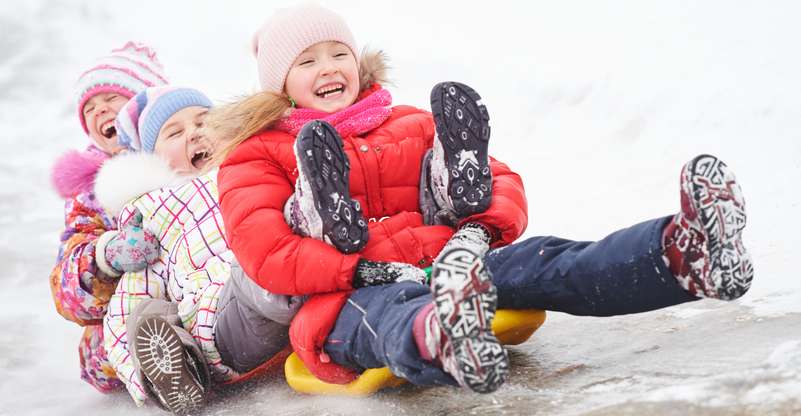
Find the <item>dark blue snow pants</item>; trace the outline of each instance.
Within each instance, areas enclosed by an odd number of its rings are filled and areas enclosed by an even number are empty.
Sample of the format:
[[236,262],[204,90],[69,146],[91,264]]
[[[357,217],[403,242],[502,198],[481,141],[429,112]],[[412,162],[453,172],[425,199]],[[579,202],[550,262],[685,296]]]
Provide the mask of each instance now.
[[324,349],[334,362],[360,371],[364,369],[389,367],[393,374],[419,385],[456,385],[455,380],[444,372],[437,366],[421,358],[412,333],[413,322],[418,312],[433,301],[429,286],[410,282],[392,284],[362,288],[353,292],[340,312],[333,330],[329,333]]
[[[671,216],[641,223],[616,232],[597,242],[576,242],[553,237],[533,237],[500,249],[489,251],[484,262],[491,272],[499,294],[498,309],[541,309],[564,312],[576,315],[607,316],[643,312],[691,301],[696,299],[679,286],[662,258],[661,233]],[[412,325],[417,312],[433,299],[427,287],[411,283],[400,283],[355,290],[343,308],[325,346],[325,350],[336,363],[359,370],[368,368],[389,367],[393,373],[419,385],[455,384],[452,378],[420,357],[412,332]]]
[[618,231],[597,242],[577,242],[554,237],[533,237],[490,252],[483,259],[499,292],[498,309],[540,309],[565,312],[573,315],[608,316],[645,312],[698,299],[682,288],[663,260],[662,233],[672,216],[644,222]]

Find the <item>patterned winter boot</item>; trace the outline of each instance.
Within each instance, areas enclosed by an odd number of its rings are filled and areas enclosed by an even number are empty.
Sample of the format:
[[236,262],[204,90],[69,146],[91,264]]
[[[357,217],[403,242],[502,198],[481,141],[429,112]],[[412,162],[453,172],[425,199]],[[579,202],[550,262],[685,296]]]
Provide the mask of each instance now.
[[134,336],[132,353],[141,372],[144,390],[164,409],[178,415],[184,415],[201,407],[204,403],[210,383],[210,374],[203,355],[190,334],[180,327],[171,324],[160,316],[148,316],[139,321]]
[[741,297],[749,289],[754,273],[751,259],[742,242],[742,231],[746,224],[745,204],[742,193],[734,175],[722,161],[711,155],[700,155],[686,164],[681,172],[681,211],[666,228],[663,235],[663,245],[668,265],[682,287],[695,296],[731,300]]
[[490,393],[498,389],[507,379],[509,370],[508,355],[491,330],[491,324],[495,314],[497,301],[497,292],[480,257],[467,249],[454,249],[442,254],[432,269],[433,305],[421,311],[415,319],[413,326],[416,341],[424,359],[440,361],[444,370],[452,376],[459,384],[479,393]]
[[490,136],[489,115],[478,93],[468,86],[455,82],[443,82],[434,87],[431,94],[431,106],[436,128],[436,134],[430,168],[430,178],[433,197],[439,207],[452,212],[458,219],[484,211],[490,206],[492,190],[492,179],[488,155],[488,143]]
[[343,149],[343,142],[336,130],[329,124],[323,121],[311,121],[302,128],[297,137],[295,147],[298,171],[295,193],[285,208],[285,216],[296,233],[325,241],[344,253],[354,253],[362,249],[368,241],[368,227],[361,211],[359,202],[351,198],[349,190],[349,161]]

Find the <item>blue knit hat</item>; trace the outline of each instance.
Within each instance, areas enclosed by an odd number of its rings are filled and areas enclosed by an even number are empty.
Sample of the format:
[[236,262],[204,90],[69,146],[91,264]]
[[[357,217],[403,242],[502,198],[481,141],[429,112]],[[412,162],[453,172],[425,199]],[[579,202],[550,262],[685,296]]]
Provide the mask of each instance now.
[[135,151],[153,152],[159,132],[168,119],[177,112],[187,107],[198,106],[208,108],[212,108],[212,103],[208,97],[196,89],[168,86],[147,88],[134,96],[123,108],[119,113],[115,121],[119,144]]

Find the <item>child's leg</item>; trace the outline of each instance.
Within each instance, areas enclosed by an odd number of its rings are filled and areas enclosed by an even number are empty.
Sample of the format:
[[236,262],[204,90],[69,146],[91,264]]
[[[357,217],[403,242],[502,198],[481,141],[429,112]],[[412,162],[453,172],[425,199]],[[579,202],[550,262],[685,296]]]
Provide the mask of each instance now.
[[298,171],[295,193],[289,200],[285,208],[285,215],[296,233],[325,241],[344,253],[352,253],[361,250],[368,241],[368,225],[363,217],[358,200],[350,198],[349,183],[349,161],[343,149],[342,140],[334,128],[324,121],[313,121],[306,124],[298,134],[295,144],[295,149]]
[[459,384],[483,393],[494,391],[505,381],[508,371],[508,359],[504,350],[490,330],[497,298],[495,290],[478,256],[463,250],[444,253],[441,261],[436,264],[432,275],[434,280],[434,297],[426,286],[407,282],[365,288],[354,291],[341,311],[334,328],[328,336],[324,351],[337,363],[359,370],[387,366],[395,374],[419,385]]
[[223,363],[240,373],[245,373],[254,369],[267,361],[289,344],[288,326],[292,318],[302,304],[301,298],[273,294],[260,287],[247,276],[238,264],[232,264],[231,277],[222,290],[217,307],[216,320],[214,325],[215,343]]
[[577,242],[551,237],[535,237],[489,253],[485,259],[499,292],[499,308],[537,308],[560,311],[578,315],[608,316],[648,311],[706,297],[733,299],[743,295],[750,285],[753,274],[750,258],[742,245],[741,233],[745,223],[744,203],[740,189],[728,168],[716,158],[704,155],[685,165],[682,176],[682,211],[677,215],[649,221],[618,231],[597,242]]
[[463,218],[486,210],[490,204],[492,191],[492,179],[488,155],[488,143],[490,135],[489,116],[486,108],[481,102],[481,97],[471,87],[455,82],[445,82],[436,85],[431,92],[431,106],[437,133],[434,142],[433,152],[425,157],[421,174],[421,188],[420,205],[427,224],[447,223],[449,218]]
[[424,285],[408,282],[366,287],[353,292],[341,310],[334,327],[328,335],[324,349],[334,362],[360,371],[365,369],[387,367],[396,375],[404,378],[417,385],[454,385],[458,384],[437,363],[421,358],[413,333],[413,324],[418,313],[426,307],[432,305],[433,298],[429,288]]
[[552,237],[533,237],[500,249],[492,250],[485,256],[485,264],[490,271],[499,294],[499,308],[523,309],[532,308],[565,312],[575,315],[608,316],[649,311],[697,299],[680,286],[663,259],[662,233],[672,216],[645,222],[616,232],[597,242],[581,242]]
[[89,325],[85,327],[78,349],[79,356],[81,367],[81,378],[101,392],[107,393],[120,388],[124,389],[125,386],[115,374],[113,367],[108,358],[108,354],[104,346],[103,338],[104,334],[102,325]]

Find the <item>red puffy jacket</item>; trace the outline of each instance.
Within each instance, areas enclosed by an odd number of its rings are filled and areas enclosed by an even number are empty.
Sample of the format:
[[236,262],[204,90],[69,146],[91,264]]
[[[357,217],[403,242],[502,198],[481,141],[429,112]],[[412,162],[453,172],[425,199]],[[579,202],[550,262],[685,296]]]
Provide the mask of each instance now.
[[[431,113],[408,106],[397,106],[381,126],[361,136],[343,137],[344,148],[350,162],[350,189],[352,197],[358,200],[369,223],[369,242],[359,254],[343,254],[324,242],[294,234],[284,219],[283,207],[294,191],[297,171],[293,145],[295,137],[282,131],[272,130],[255,136],[242,143],[227,158],[219,170],[220,203],[230,245],[242,267],[259,285],[274,293],[292,295],[312,295],[293,321],[290,330],[290,338],[295,351],[316,376],[328,382],[347,383],[358,374],[328,361],[322,347],[352,287],[352,279],[359,257],[376,261],[394,261],[428,267],[455,231],[450,227],[424,225],[419,206],[419,180],[423,155],[432,147],[435,130]],[[509,244],[521,235],[527,225],[527,205],[521,178],[504,164],[491,159],[493,179],[493,199],[488,210],[464,220],[480,223],[490,228],[496,237],[493,247]]]

